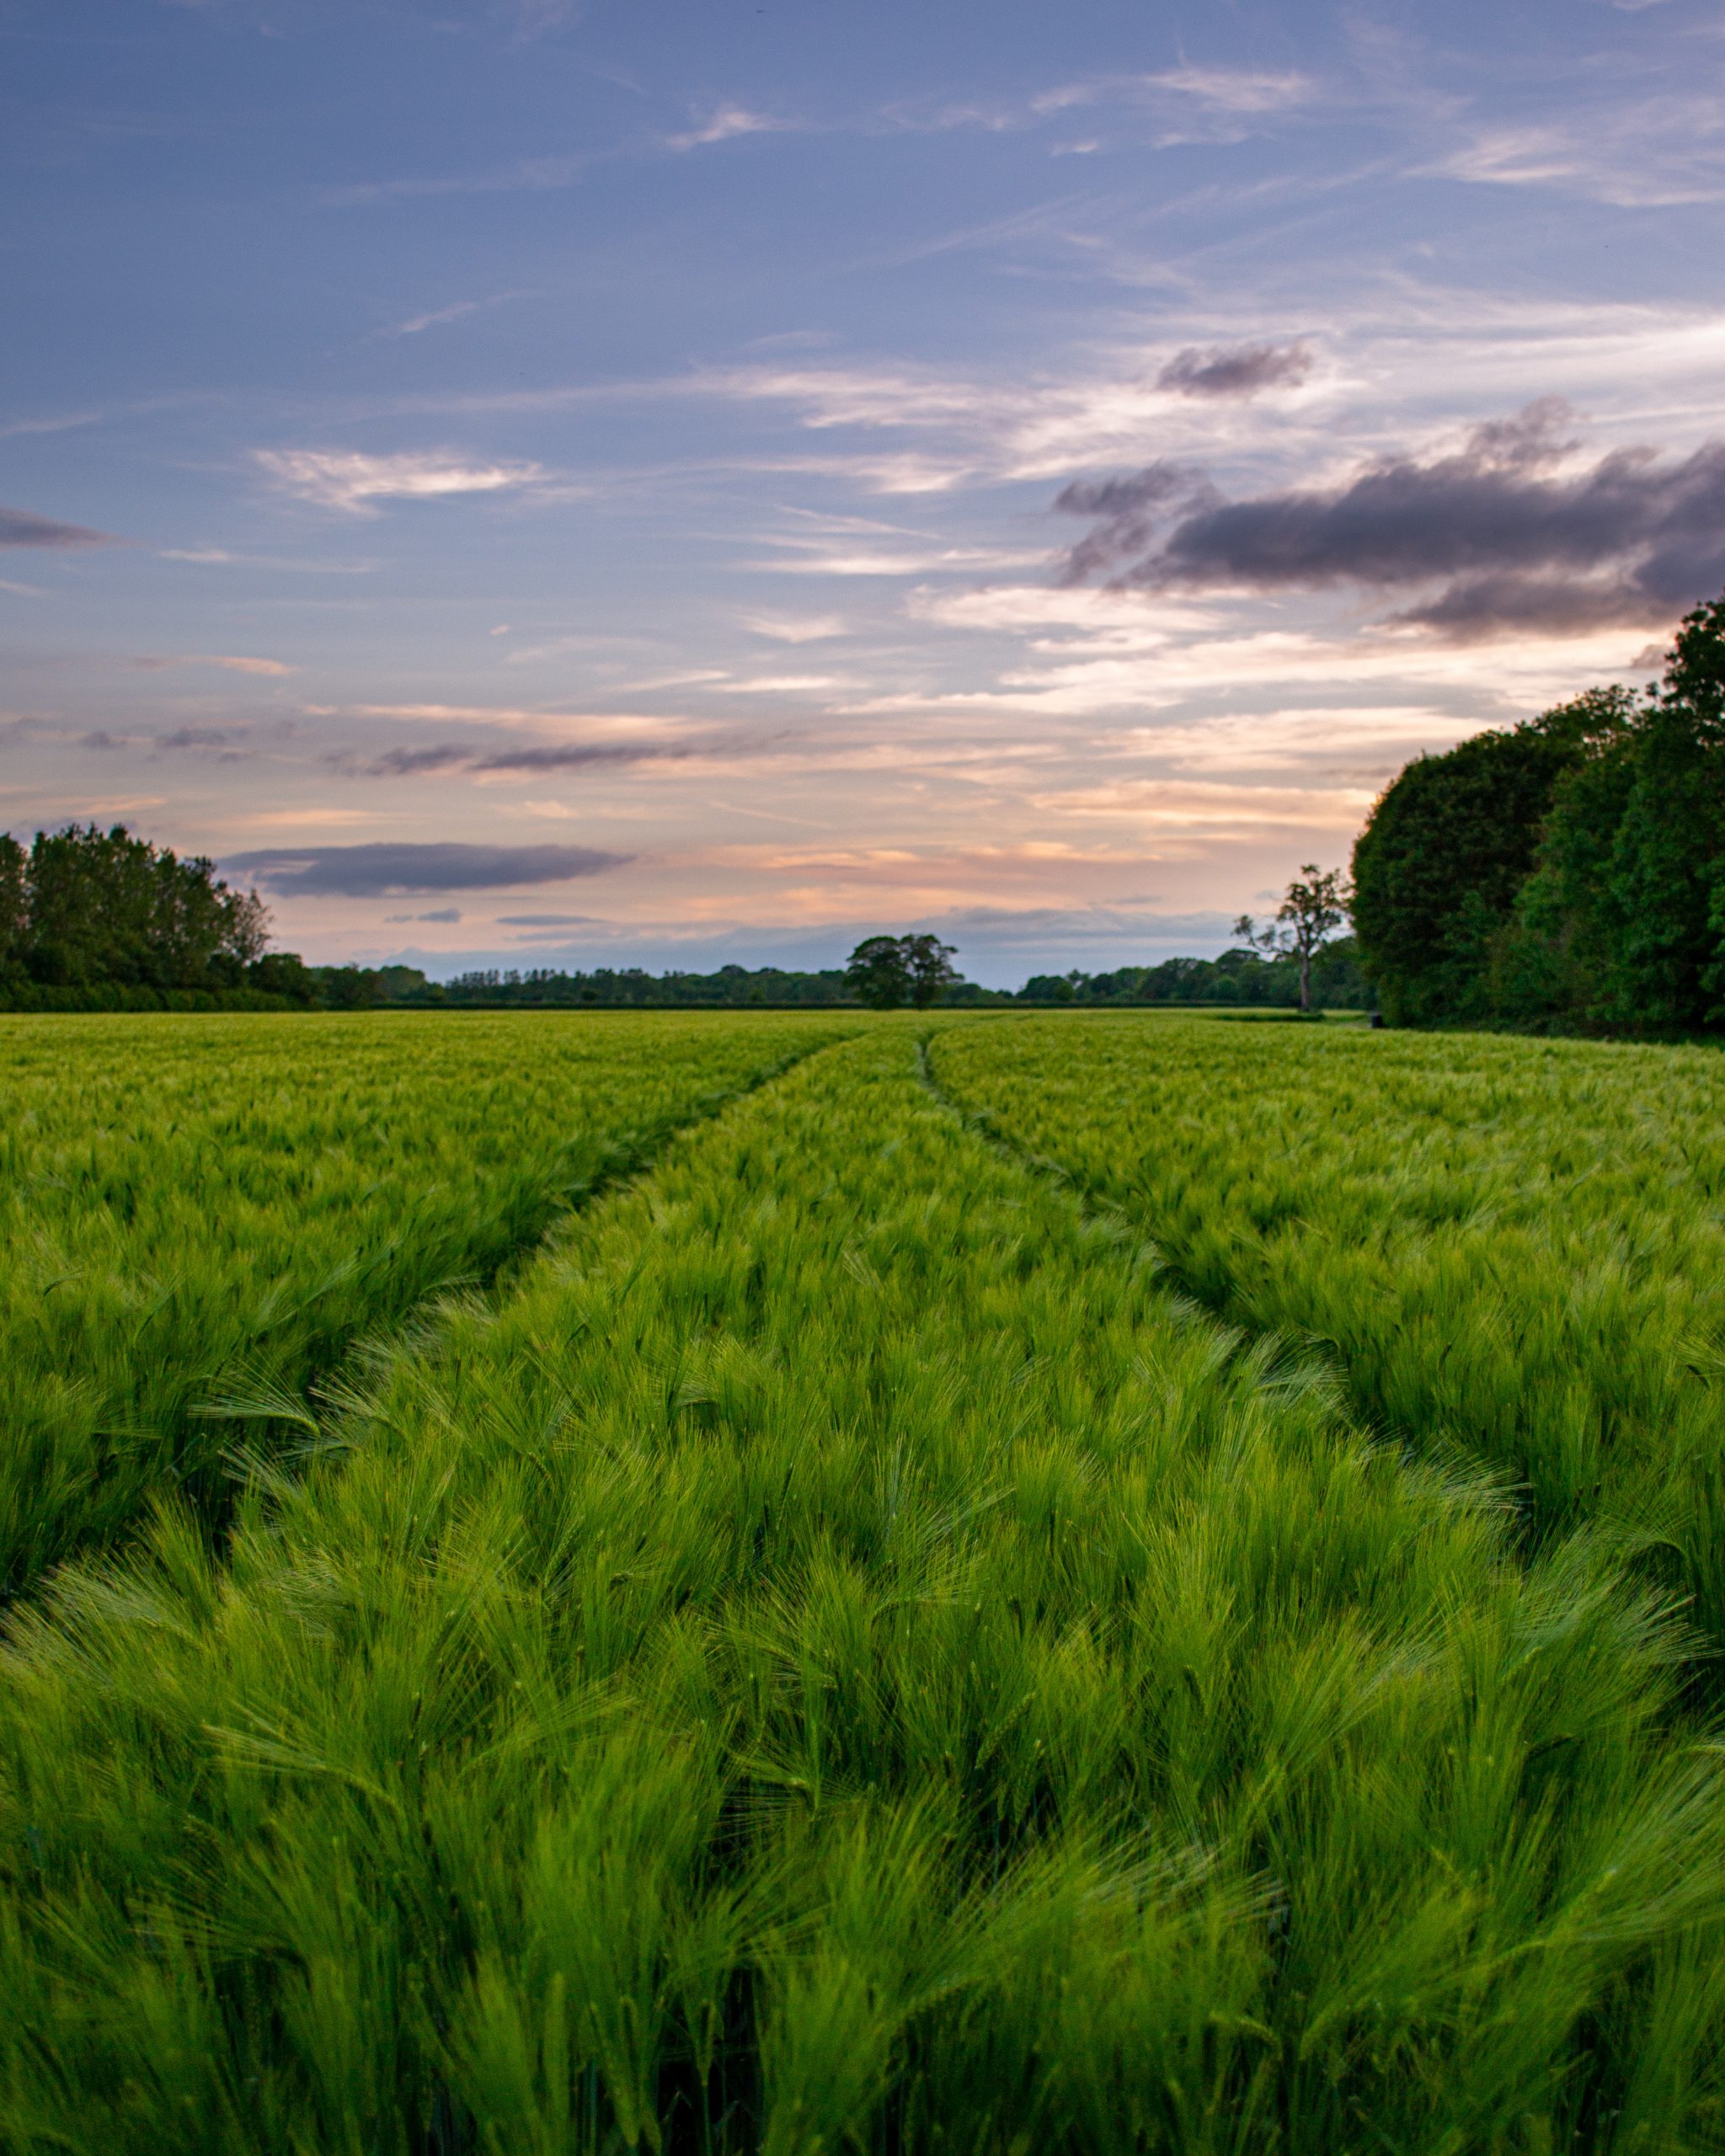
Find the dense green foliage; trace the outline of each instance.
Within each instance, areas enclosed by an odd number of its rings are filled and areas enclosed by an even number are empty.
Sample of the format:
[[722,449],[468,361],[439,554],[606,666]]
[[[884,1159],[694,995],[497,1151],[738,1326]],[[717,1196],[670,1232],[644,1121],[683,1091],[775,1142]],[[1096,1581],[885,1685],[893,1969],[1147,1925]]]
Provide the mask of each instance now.
[[314,1428],[305,1388],[330,1374],[354,1341],[451,1283],[488,1278],[573,1198],[649,1153],[670,1126],[835,1030],[833,1020],[766,1019],[746,1037],[700,1018],[614,1022],[598,1033],[559,1020],[536,1029],[528,1055],[518,1022],[475,1016],[458,1022],[403,1014],[382,1021],[303,1018],[8,1020],[0,1038],[0,1599],[78,1545],[113,1535],[165,1487],[179,1486],[218,1510],[231,1486],[221,1465],[227,1449],[303,1444]]
[[[1108,1006],[1213,1004],[1294,1010],[1300,1004],[1300,968],[1298,955],[1285,953],[1268,959],[1252,948],[1228,950],[1214,960],[1178,956],[1151,967],[1124,967],[1109,973],[1033,976],[1019,993],[1018,1001],[1032,1003]],[[1316,1009],[1370,1009],[1375,993],[1359,965],[1354,938],[1341,938],[1329,943],[1311,964],[1311,1006]]]
[[264,958],[266,915],[255,894],[236,893],[220,879],[207,858],[184,859],[117,826],[105,833],[93,825],[36,835],[29,850],[0,833],[0,1006],[28,1004],[41,992],[77,995],[106,991],[217,993],[271,989],[274,982],[259,978],[259,962]]
[[[1274,1192],[1290,1137],[1328,1141],[1359,1204],[1419,1198],[1322,1118],[1367,1097],[1418,1136],[1420,1087],[1501,1113],[1521,1171],[1572,1143],[1557,1107],[1632,1115],[1636,1073],[1608,1051],[1397,1041],[1316,1028],[1071,1019],[879,1021],[670,1144],[650,1176],[581,1211],[505,1297],[458,1305],[319,1416],[321,1444],[301,1478],[250,1488],[225,1555],[167,1506],[130,1555],[68,1566],[13,1625],[0,1700],[0,2143],[22,2156],[653,2150],[1334,2156],[1398,2152],[1697,2151],[1716,2146],[1725,2084],[1725,1778],[1674,1710],[1687,1642],[1673,1620],[1621,1584],[1603,1535],[1518,1550],[1514,1513],[1473,1474],[1371,1445],[1311,1364],[1223,1329],[1169,1293],[1142,1229],[969,1129],[924,1079],[980,1094],[1044,1150],[1141,1139],[1133,1101],[1176,1097],[1236,1149],[1239,1185]],[[1426,1146],[1427,1227],[1466,1211],[1466,1130]],[[1656,1051],[1661,1103],[1712,1082],[1695,1058]],[[1661,1105],[1661,1171],[1701,1133]],[[1486,1151],[1478,1174],[1493,1203],[1522,1186]],[[1562,1170],[1527,1209],[1574,1203]]]
[[771,967],[750,969],[730,963],[711,974],[668,971],[656,975],[638,967],[567,972],[554,969],[485,969],[467,972],[428,990],[426,999],[462,1004],[666,1006],[830,1006],[852,1001],[841,969],[799,973]]
[[1491,1024],[1676,1037],[1725,1026],[1725,600],[1687,616],[1658,688],[1638,702],[1623,690],[1595,691],[1522,727],[1478,735],[1448,754],[1410,764],[1381,799],[1356,846],[1354,922],[1363,958],[1394,1023]]
[[932,1007],[959,979],[950,962],[956,951],[930,932],[893,936],[878,935],[865,939],[852,950],[844,971],[846,987],[858,1001],[874,1010],[885,1011],[911,1006],[921,1011]]
[[1355,1401],[1373,1424],[1412,1440],[1431,1459],[1460,1457],[1510,1478],[1543,1535],[1594,1528],[1688,1595],[1707,1631],[1725,1641],[1725,1075],[1716,1051],[1472,1038],[1466,1044],[1352,1028],[1246,1028],[1170,1019],[1152,1028],[1104,1021],[989,1027],[942,1036],[934,1060],[943,1085],[1017,1145],[1059,1162],[1155,1239],[1181,1281],[1211,1306],[1252,1326],[1329,1342]]

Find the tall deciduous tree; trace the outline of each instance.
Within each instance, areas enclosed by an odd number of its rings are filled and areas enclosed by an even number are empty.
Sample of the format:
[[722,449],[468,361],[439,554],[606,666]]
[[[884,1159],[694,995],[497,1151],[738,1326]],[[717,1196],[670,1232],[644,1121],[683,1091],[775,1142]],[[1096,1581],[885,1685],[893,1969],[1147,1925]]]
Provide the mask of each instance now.
[[1589,743],[1618,729],[1632,700],[1622,691],[1595,691],[1521,727],[1481,734],[1445,755],[1420,757],[1405,767],[1377,802],[1354,849],[1352,917],[1365,969],[1379,988],[1382,1008],[1390,1022],[1418,1025],[1487,1022],[1493,1016],[1493,969],[1496,942],[1509,924],[1531,870],[1559,782],[1587,759]]
[[1290,883],[1274,923],[1260,931],[1249,914],[1240,916],[1235,926],[1236,937],[1272,956],[1288,955],[1297,961],[1299,971],[1299,1006],[1301,1012],[1310,1012],[1312,966],[1348,917],[1352,894],[1339,868],[1322,872],[1316,863],[1302,864],[1299,877]]
[[955,949],[929,932],[898,937],[878,936],[866,939],[852,951],[846,969],[846,984],[862,1001],[876,1009],[896,1008],[909,1003],[918,1008],[930,1007],[947,985],[958,979],[950,962]]
[[27,860],[24,849],[9,835],[0,833],[0,979],[21,969],[29,926]]
[[931,1007],[946,987],[959,978],[950,961],[956,954],[955,947],[943,942],[931,932],[907,935],[899,939],[904,965],[910,983],[910,1001],[917,1008]]
[[910,1000],[911,981],[900,938],[878,935],[866,939],[853,949],[845,968],[846,984],[860,1001],[873,1009],[885,1010],[900,1006]]
[[1508,1021],[1658,1034],[1694,1032],[1725,1022],[1725,600],[1695,609],[1683,622],[1658,689],[1637,707],[1624,691],[1593,692],[1595,705],[1614,702],[1614,724],[1591,732],[1580,760],[1560,779],[1494,982],[1496,1011]]
[[153,989],[218,989],[241,985],[267,944],[268,913],[255,893],[234,891],[216,875],[214,862],[200,856],[183,859],[118,825],[105,832],[93,825],[37,835],[27,857],[10,841],[0,853],[0,948],[10,935],[13,948],[34,981],[53,987],[141,986]]

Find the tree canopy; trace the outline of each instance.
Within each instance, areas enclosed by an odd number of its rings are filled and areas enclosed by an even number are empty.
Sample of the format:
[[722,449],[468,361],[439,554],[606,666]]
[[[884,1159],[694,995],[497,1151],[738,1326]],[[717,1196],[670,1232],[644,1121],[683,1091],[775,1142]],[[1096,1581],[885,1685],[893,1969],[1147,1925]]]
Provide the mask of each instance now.
[[1362,956],[1392,1023],[1504,1024],[1671,1038],[1725,1026],[1725,599],[1696,609],[1684,621],[1659,683],[1639,697],[1621,686],[1593,690],[1520,726],[1481,734],[1445,755],[1420,758],[1403,770],[1378,803],[1354,849],[1354,921]]
[[104,832],[93,825],[37,835],[28,850],[9,836],[0,835],[0,987],[29,983],[48,988],[218,990],[243,988],[265,954],[268,913],[255,893],[234,891],[216,874],[214,862],[200,856],[184,858],[117,825]]
[[870,1007],[884,1010],[908,1005],[927,1009],[958,977],[951,963],[956,948],[927,932],[894,937],[881,935],[867,938],[852,950],[844,976],[851,992]]

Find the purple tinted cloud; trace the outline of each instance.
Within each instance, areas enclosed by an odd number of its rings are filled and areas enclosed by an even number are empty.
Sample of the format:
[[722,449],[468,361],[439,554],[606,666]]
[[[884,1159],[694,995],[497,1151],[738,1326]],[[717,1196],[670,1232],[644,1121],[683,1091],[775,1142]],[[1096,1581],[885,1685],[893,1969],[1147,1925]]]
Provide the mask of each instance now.
[[120,543],[109,534],[46,517],[23,509],[0,506],[0,548],[61,550],[86,548]]
[[227,857],[224,867],[247,874],[280,895],[339,895],[353,897],[435,894],[459,891],[515,888],[565,882],[623,866],[632,856],[564,845],[494,846],[456,842],[430,843],[374,842],[357,845],[257,850]]
[[1055,509],[1097,520],[1066,558],[1066,581],[1102,577],[1116,588],[1272,590],[1350,584],[1388,593],[1407,590],[1411,602],[1392,618],[1461,638],[1513,627],[1575,632],[1604,624],[1664,621],[1725,584],[1725,443],[1711,442],[1674,461],[1645,446],[1616,449],[1576,469],[1562,432],[1571,415],[1558,399],[1542,399],[1512,418],[1475,428],[1461,451],[1423,461],[1411,454],[1375,462],[1339,485],[1226,501],[1180,468],[1160,464],[1113,480],[1074,483],[1056,498]]
[[1157,378],[1158,387],[1189,398],[1245,398],[1268,387],[1295,386],[1306,378],[1313,363],[1311,350],[1302,340],[1280,344],[1252,344],[1236,347],[1186,348],[1162,368]]

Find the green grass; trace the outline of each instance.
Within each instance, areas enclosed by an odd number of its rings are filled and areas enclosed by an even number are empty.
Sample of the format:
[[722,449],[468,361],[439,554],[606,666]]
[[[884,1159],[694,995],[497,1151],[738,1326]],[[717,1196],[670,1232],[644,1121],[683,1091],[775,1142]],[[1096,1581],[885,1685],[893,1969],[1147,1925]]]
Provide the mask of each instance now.
[[942,1036],[935,1066],[953,1099],[1026,1153],[1055,1162],[1155,1239],[1182,1283],[1214,1309],[1261,1330],[1316,1339],[1335,1360],[1364,1416],[1438,1459],[1458,1454],[1513,1481],[1537,1533],[1605,1532],[1655,1576],[1693,1598],[1696,1621],[1715,1640],[1725,1639],[1725,1064],[1717,1052],[1293,1027],[1281,1032],[1129,1017],[968,1029]]
[[[136,1550],[67,1566],[13,1623],[0,1694],[0,2146],[23,2153],[742,2151],[1074,2152],[1700,2151],[1720,2143],[1725,1818],[1719,1755],[1670,1712],[1689,1641],[1587,1536],[1519,1556],[1511,1515],[1482,1483],[1367,1443],[1324,1374],[1180,1303],[1135,1231],[972,1132],[925,1085],[913,1027],[889,1022],[823,1053],[668,1145],[650,1175],[572,1216],[505,1298],[470,1304],[379,1366],[302,1479],[248,1490],[224,1556],[169,1502]],[[1037,1027],[937,1029],[937,1072],[1035,1049]],[[1304,1053],[1307,1038],[1212,1030],[1232,1053]]]
[[179,1483],[219,1513],[228,1490],[222,1456],[237,1445],[275,1452],[316,1435],[307,1386],[331,1374],[357,1342],[453,1283],[489,1278],[569,1203],[649,1155],[670,1129],[843,1027],[829,1019],[771,1019],[746,1032],[721,1019],[409,1017],[19,1019],[0,1020],[0,1597],[14,1593],[72,1550],[122,1532],[155,1493]]

